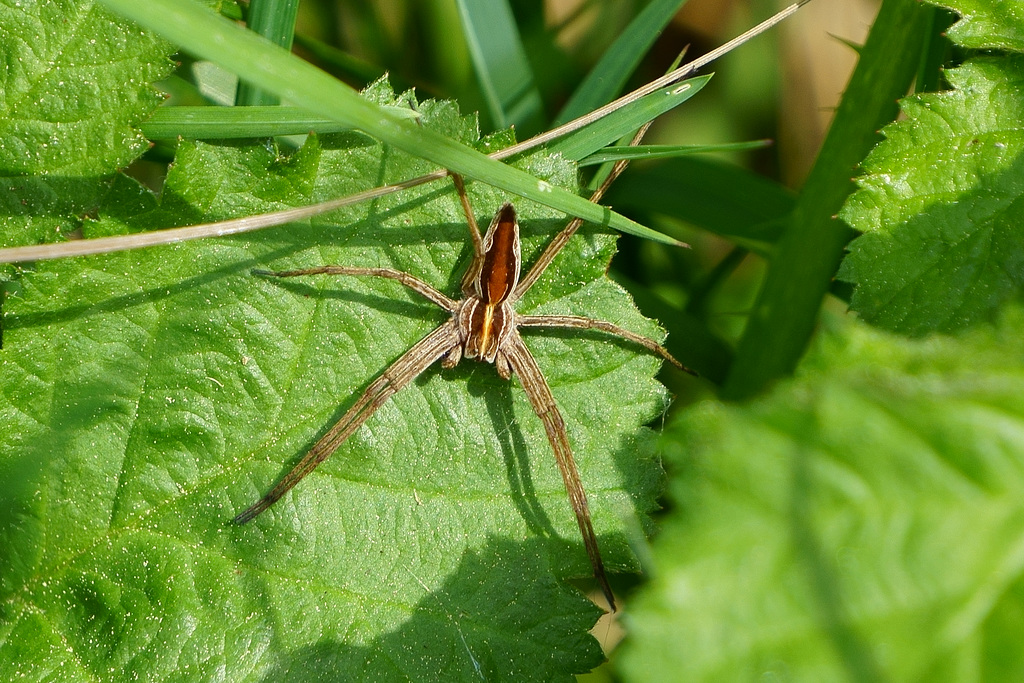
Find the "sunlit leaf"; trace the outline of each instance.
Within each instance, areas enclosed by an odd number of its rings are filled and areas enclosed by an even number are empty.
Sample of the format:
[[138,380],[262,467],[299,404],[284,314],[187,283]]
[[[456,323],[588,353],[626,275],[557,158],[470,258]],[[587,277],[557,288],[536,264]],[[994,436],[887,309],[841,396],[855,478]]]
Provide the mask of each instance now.
[[838,277],[856,284],[851,306],[865,319],[885,328],[912,333],[956,329],[992,318],[1003,302],[1018,295],[1024,280],[1024,208],[1020,199],[1024,189],[1024,102],[1019,95],[1024,85],[1024,59],[986,58],[970,62],[945,74],[955,89],[947,92],[910,97],[902,103],[907,118],[884,128],[886,138],[864,162],[865,175],[858,179],[860,189],[850,197],[840,216],[864,234],[851,244]]
[[[443,313],[393,282],[342,277],[273,282],[249,274],[253,267],[283,269],[330,263],[399,267],[454,295],[468,256],[466,223],[449,183],[359,205],[305,225],[127,253],[47,262],[23,273],[5,305],[0,360],[0,479],[0,678],[44,679],[51,670],[62,680],[241,680],[335,678],[479,680],[567,680],[601,661],[600,649],[587,632],[600,611],[564,580],[591,572],[545,433],[517,384],[501,382],[492,368],[468,362],[449,372],[434,368],[384,406],[350,441],[271,510],[242,528],[230,519],[268,490],[389,363],[445,318]],[[126,178],[116,181],[88,236],[251,213],[313,202],[424,173],[430,166],[357,133],[311,140],[291,157],[264,145],[182,143],[159,202]],[[598,335],[528,334],[565,416],[607,563],[614,572],[635,568],[624,531],[653,509],[659,474],[643,424],[665,408],[665,392],[652,378],[659,361]],[[522,304],[521,311],[590,314],[650,335],[660,333],[604,275],[616,238],[606,232],[577,237]],[[558,214],[524,202],[519,204],[527,264],[561,224]],[[419,108],[423,125],[471,145],[476,127],[447,104],[425,102]],[[519,166],[557,186],[571,187],[576,170],[566,161],[532,155]],[[482,223],[507,198],[493,189],[471,183],[470,193]],[[383,103],[390,96],[382,84],[369,95]]]
[[947,31],[949,38],[957,43],[966,47],[1024,51],[1024,6],[1019,2],[1009,2],[998,0],[942,0],[934,3],[954,10],[961,15],[959,21]]
[[77,215],[93,209],[106,187],[102,179],[135,158],[148,146],[137,125],[163,100],[151,83],[167,74],[173,66],[168,57],[174,49],[151,34],[124,24],[106,11],[78,0],[57,0],[41,3],[0,0],[0,54],[5,67],[0,72],[0,241],[0,246],[50,241],[77,224]]

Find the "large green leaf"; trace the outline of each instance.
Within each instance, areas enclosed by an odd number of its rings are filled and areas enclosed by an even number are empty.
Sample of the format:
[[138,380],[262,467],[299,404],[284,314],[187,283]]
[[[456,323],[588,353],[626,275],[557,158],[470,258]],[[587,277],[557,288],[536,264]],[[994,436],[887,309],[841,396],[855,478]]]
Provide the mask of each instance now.
[[640,681],[698,681],[775,680],[808,681],[1011,681],[1024,676],[1024,659],[1019,643],[1024,590],[1024,314],[1012,309],[998,329],[980,328],[964,336],[907,341],[847,320],[823,334],[794,378],[747,406],[708,401],[687,411],[666,432],[668,464],[675,472],[670,495],[675,507],[653,549],[653,581],[630,606],[630,641],[620,660],[626,679]]
[[885,127],[886,140],[864,161],[865,175],[857,181],[862,188],[850,197],[840,216],[864,234],[853,242],[839,277],[857,284],[851,306],[871,322],[887,328],[911,333],[955,329],[991,318],[1001,303],[1018,294],[1024,281],[1024,215],[1020,199],[1024,186],[1021,156],[1024,151],[1024,107],[1018,93],[1024,85],[1024,58],[979,58],[946,73],[955,90],[909,98],[901,104],[907,118]]
[[[501,382],[492,368],[467,362],[450,372],[434,368],[388,403],[327,462],[262,517],[241,528],[230,519],[268,490],[388,364],[444,319],[444,314],[394,282],[347,278],[271,281],[250,275],[252,267],[280,269],[331,263],[399,267],[453,294],[468,256],[465,222],[451,187],[442,184],[392,196],[314,221],[242,236],[111,255],[47,262],[22,272],[5,305],[0,374],[0,618],[0,679],[58,680],[247,680],[316,678],[565,680],[601,661],[600,649],[587,633],[599,611],[562,579],[589,576],[590,568],[544,432],[517,384]],[[653,508],[659,473],[644,424],[665,408],[665,390],[652,379],[658,360],[597,335],[531,333],[528,337],[565,416],[607,563],[613,571],[636,569],[624,533]],[[430,166],[358,133],[312,140],[292,157],[261,146],[182,143],[159,203],[126,178],[116,181],[89,235],[207,220],[314,202],[424,173]],[[519,310],[593,315],[657,337],[659,332],[604,275],[616,238],[603,231],[576,237]],[[561,224],[551,210],[523,202],[519,207],[527,264]],[[469,145],[476,127],[447,104],[421,103],[422,125]],[[575,168],[556,158],[531,155],[518,166],[557,186],[573,189]],[[474,183],[469,188],[481,222],[508,197]],[[381,86],[370,94],[380,104],[392,104]]]

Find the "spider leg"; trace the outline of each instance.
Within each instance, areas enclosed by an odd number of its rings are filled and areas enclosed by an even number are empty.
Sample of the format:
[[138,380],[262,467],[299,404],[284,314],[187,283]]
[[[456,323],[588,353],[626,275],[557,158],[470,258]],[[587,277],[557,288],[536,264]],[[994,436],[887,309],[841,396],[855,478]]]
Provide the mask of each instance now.
[[483,264],[484,256],[483,238],[468,198],[462,176],[457,173],[449,171],[466,218],[474,251],[472,261],[462,279],[461,288],[464,294],[470,294],[473,290],[473,285]]
[[413,346],[370,384],[356,402],[289,473],[282,478],[274,488],[256,503],[235,517],[233,521],[239,524],[248,522],[275,503],[288,491],[326,459],[393,395],[414,379],[438,359],[446,355],[459,342],[455,322],[448,321],[437,328]]
[[[545,248],[528,272],[522,277],[510,298],[510,302],[514,302],[520,299],[536,282],[558,254],[583,223],[582,219],[575,217],[552,240]],[[589,201],[596,203],[601,199],[611,185],[621,174],[629,164],[629,160],[621,160],[616,162],[603,180],[590,196]],[[634,135],[629,146],[639,145],[652,123],[647,121]]]
[[518,377],[535,412],[542,421],[560,471],[596,578],[607,600],[612,611],[616,610],[614,597],[606,576],[591,518],[587,499],[568,439],[565,424],[548,385],[535,359],[519,335],[515,332],[503,350],[509,364]]
[[469,227],[474,249],[474,258],[477,260],[482,260],[484,252],[482,234],[480,230],[467,195],[463,178],[460,174],[449,171],[449,174],[453,181]]
[[255,269],[251,271],[253,275],[283,278],[318,274],[379,277],[394,280],[414,291],[449,312],[453,312],[457,309],[458,303],[427,283],[414,276],[404,272],[389,268],[373,268],[326,265],[307,269],[284,271],[272,271],[260,269]]
[[578,316],[552,315],[516,315],[517,326],[523,327],[546,328],[568,328],[597,330],[611,334],[635,343],[668,361],[680,369],[694,376],[698,376],[697,372],[685,366],[676,359],[662,346],[653,340],[620,327],[610,322]]

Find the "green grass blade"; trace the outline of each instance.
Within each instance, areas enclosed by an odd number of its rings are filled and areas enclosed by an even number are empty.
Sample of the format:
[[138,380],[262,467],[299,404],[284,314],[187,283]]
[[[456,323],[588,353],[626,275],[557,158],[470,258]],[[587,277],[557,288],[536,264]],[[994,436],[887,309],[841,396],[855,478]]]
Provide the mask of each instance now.
[[[252,0],[249,7],[248,28],[276,45],[290,50],[293,40],[299,0]],[[246,81],[239,81],[235,103],[242,106],[262,105],[267,106],[279,104],[279,98]]]
[[574,119],[611,101],[621,92],[626,81],[667,24],[686,0],[653,0],[633,20],[609,48],[575,91],[556,118],[554,125],[560,125]]
[[578,165],[585,166],[625,160],[638,161],[671,158],[696,154],[704,154],[722,152],[750,150],[770,146],[771,141],[767,140],[754,141],[708,145],[659,145],[613,146],[607,147],[580,160]]
[[[202,106],[181,106],[159,108],[151,118],[140,126],[147,139],[154,140],[183,138],[196,139],[227,139],[269,137],[285,135],[299,135],[312,132],[321,133],[341,132],[352,129],[331,119],[313,115],[299,108],[280,106],[252,106],[243,108]],[[397,117],[415,119],[419,115],[411,109],[395,107],[384,107]]]
[[100,0],[106,7],[161,35],[197,56],[212,61],[296,105],[367,133],[397,148],[469,177],[594,223],[663,243],[678,244],[675,240],[564,190],[549,185],[524,172],[501,163],[437,133],[421,128],[359,97],[355,91],[311,65],[244,29],[211,13],[192,0],[152,0],[143,5],[131,0]]
[[514,126],[530,130],[539,128],[542,124],[543,112],[542,101],[511,10],[505,0],[458,0],[457,4],[462,22],[462,29],[487,106],[488,113],[495,128]]
[[550,151],[560,153],[567,158],[578,160],[582,159],[634,132],[645,124],[691,98],[705,86],[712,76],[705,75],[668,86],[652,93],[610,114],[590,125],[554,142],[547,147]]

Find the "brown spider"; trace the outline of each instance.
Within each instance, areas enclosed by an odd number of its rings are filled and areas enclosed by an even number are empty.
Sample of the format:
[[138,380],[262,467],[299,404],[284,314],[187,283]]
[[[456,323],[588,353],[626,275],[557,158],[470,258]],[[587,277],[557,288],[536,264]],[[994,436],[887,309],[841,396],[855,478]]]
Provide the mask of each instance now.
[[461,283],[463,298],[455,301],[413,275],[388,268],[367,268],[329,265],[306,269],[276,272],[259,270],[253,274],[277,277],[290,277],[321,274],[383,277],[397,281],[449,312],[452,317],[415,344],[370,384],[356,402],[271,491],[233,520],[245,524],[267,509],[327,458],[391,397],[439,359],[444,368],[454,367],[463,357],[493,363],[502,379],[517,375],[536,414],[542,421],[566,487],[595,576],[612,610],[616,609],[592,525],[588,504],[563,421],[548,385],[534,357],[519,334],[520,327],[574,328],[604,331],[635,343],[688,371],[667,350],[654,341],[608,322],[584,317],[559,315],[518,315],[512,307],[537,280],[579,226],[580,220],[571,221],[552,241],[520,282],[520,235],[513,204],[505,203],[498,211],[482,238],[459,175],[451,174],[467,219],[474,248],[473,259]]

